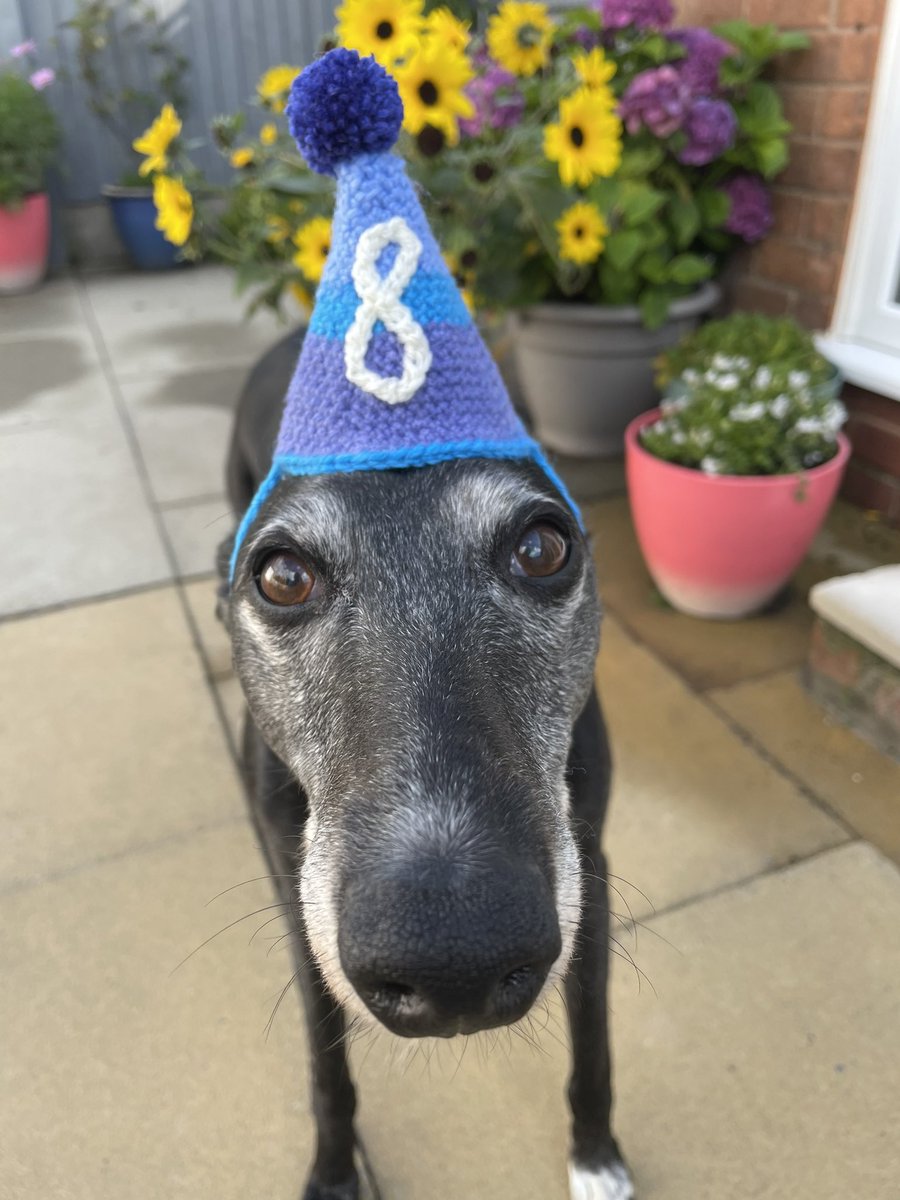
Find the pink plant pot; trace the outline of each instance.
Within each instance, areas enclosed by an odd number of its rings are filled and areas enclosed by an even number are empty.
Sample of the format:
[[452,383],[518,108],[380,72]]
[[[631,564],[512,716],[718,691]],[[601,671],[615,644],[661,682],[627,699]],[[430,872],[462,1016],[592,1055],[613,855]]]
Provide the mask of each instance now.
[[49,256],[50,232],[49,201],[46,193],[37,193],[26,197],[19,209],[0,208],[0,294],[16,293],[36,286],[44,277]]
[[759,611],[777,595],[804,558],[836,495],[851,449],[845,436],[838,434],[838,453],[830,461],[803,474],[762,477],[714,476],[657,459],[639,444],[639,431],[660,417],[659,409],[639,415],[626,429],[626,472],[631,509],[637,536],[648,569],[662,595],[682,613],[709,618],[736,619]]

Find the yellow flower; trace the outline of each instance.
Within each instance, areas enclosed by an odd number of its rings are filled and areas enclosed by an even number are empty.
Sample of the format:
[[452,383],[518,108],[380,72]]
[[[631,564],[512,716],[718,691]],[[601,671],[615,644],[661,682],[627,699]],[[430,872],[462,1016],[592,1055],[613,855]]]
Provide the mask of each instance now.
[[278,135],[278,128],[273,122],[268,122],[262,126],[260,133],[260,140],[264,146],[271,146],[277,141]]
[[544,152],[547,158],[558,163],[560,178],[565,186],[588,186],[596,176],[611,176],[621,161],[621,122],[611,109],[608,88],[595,89],[583,87],[560,101],[560,123],[548,125],[544,131]]
[[359,52],[361,56],[373,55],[378,62],[389,69],[414,48],[422,32],[423,24],[422,15],[424,0],[346,0],[337,11],[337,39],[341,45]]
[[299,281],[294,281],[288,284],[288,290],[302,310],[308,315],[311,313],[313,306],[313,299],[309,291]]
[[177,246],[184,245],[190,234],[194,215],[193,201],[190,193],[185,187],[181,180],[162,175],[156,175],[153,181],[153,198],[157,213],[155,225],[169,242]]
[[474,316],[476,311],[476,301],[472,289],[468,287],[460,288],[460,293],[465,304],[470,314]]
[[425,19],[424,33],[426,37],[433,37],[442,44],[458,51],[465,51],[470,41],[470,22],[465,22],[459,19],[445,6],[432,10]]
[[404,128],[415,136],[427,125],[443,131],[449,145],[456,145],[459,140],[458,117],[471,117],[474,113],[474,105],[464,93],[463,88],[473,76],[473,70],[465,54],[449,49],[437,41],[430,40],[421,44],[408,61],[394,70],[404,108]]
[[487,33],[487,43],[490,54],[505,69],[516,75],[524,77],[532,76],[545,65],[548,59],[552,28],[552,22],[545,4],[532,2],[528,0],[503,0],[496,14],[490,17]]
[[312,219],[302,226],[292,237],[297,250],[293,258],[293,262],[311,282],[318,283],[321,278],[330,248],[331,240],[331,221],[323,215]]
[[253,148],[248,147],[243,147],[234,150],[230,156],[230,165],[239,169],[247,166],[253,162],[254,156]]
[[261,77],[257,84],[257,93],[264,103],[275,112],[282,112],[285,107],[287,95],[295,78],[300,72],[300,68],[285,64],[281,64],[267,70]]
[[555,224],[560,240],[560,254],[563,259],[583,265],[596,261],[603,248],[605,238],[609,232],[608,226],[596,205],[586,202],[578,202],[567,209]]
[[181,133],[182,123],[172,105],[167,103],[148,129],[138,138],[133,141],[132,146],[135,151],[146,156],[139,168],[139,174],[144,177],[155,171],[163,171],[168,165],[167,153],[172,141]]
[[272,215],[268,218],[267,225],[266,241],[274,245],[280,244],[286,240],[291,236],[291,226],[287,219],[278,215]]
[[[588,53],[581,53],[574,55],[572,61],[576,71],[583,84],[590,88],[595,89],[605,88],[616,72],[616,64],[608,59],[600,48],[594,48]],[[609,96],[615,102],[610,91]]]

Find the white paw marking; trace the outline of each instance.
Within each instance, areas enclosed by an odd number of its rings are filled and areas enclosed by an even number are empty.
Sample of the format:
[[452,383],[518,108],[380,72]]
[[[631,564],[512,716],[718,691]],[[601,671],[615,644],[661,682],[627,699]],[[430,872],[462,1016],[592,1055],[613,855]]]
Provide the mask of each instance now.
[[570,1163],[569,1172],[570,1200],[633,1200],[634,1193],[631,1181],[626,1168],[620,1163],[614,1163],[595,1172]]
[[[421,241],[403,218],[395,217],[368,228],[360,235],[351,272],[354,284],[361,301],[344,342],[346,377],[366,392],[391,405],[408,402],[423,384],[432,361],[431,349],[424,331],[400,298],[416,271],[422,251]],[[380,375],[366,367],[365,359],[378,319],[397,339],[403,350],[403,370],[400,377]],[[395,243],[399,249],[388,275],[380,276],[377,265],[382,250]]]

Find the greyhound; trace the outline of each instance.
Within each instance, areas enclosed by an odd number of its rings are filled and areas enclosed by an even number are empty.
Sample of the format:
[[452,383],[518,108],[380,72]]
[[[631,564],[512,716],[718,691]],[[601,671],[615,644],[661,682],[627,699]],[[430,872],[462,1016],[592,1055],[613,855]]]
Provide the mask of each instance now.
[[[572,1041],[570,1194],[573,1200],[628,1200],[634,1193],[610,1124],[612,1098],[607,1018],[608,920],[607,868],[600,841],[610,784],[611,752],[593,680],[601,614],[588,541],[553,484],[535,464],[473,459],[417,468],[282,479],[243,540],[231,585],[227,581],[228,543],[220,553],[222,611],[249,711],[243,749],[249,806],[282,900],[298,915],[296,966],[308,1024],[317,1143],[304,1200],[358,1200],[356,1100],[344,1046],[348,1025],[374,1024],[404,1038],[465,1036],[520,1020],[558,984],[564,989]],[[301,337],[295,333],[275,346],[250,375],[239,404],[227,466],[228,491],[236,514],[242,515],[268,468],[287,385]]]

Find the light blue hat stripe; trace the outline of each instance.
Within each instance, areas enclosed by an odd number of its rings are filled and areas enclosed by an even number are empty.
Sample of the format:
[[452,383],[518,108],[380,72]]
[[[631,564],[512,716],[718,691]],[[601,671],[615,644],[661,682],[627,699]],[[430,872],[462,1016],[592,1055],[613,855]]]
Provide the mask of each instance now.
[[474,439],[463,442],[449,442],[364,453],[324,456],[276,455],[268,475],[259,488],[238,529],[230,562],[230,581],[234,576],[238,558],[245,536],[278,483],[285,477],[427,466],[447,461],[480,458],[535,462],[549,478],[571,510],[582,532],[587,532],[580,510],[560,477],[537,442],[529,437],[505,440]]
[[[431,275],[418,271],[400,297],[401,302],[410,309],[415,320],[421,325],[442,324],[466,327],[472,323],[470,314],[456,287],[445,275]],[[309,323],[310,332],[334,339],[344,339],[356,316],[361,301],[353,283],[338,288],[321,286],[317,294],[315,307]]]

